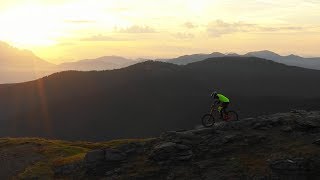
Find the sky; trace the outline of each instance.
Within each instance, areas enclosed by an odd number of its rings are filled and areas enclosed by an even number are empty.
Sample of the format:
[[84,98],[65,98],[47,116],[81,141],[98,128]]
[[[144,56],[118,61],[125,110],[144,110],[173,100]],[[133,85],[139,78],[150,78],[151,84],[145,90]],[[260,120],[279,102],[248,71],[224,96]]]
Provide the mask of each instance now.
[[259,50],[270,50],[284,55],[291,54],[296,54],[304,56],[320,56],[320,0],[174,0],[31,0],[0,0],[0,41],[4,41],[16,47],[30,50],[40,57],[51,62],[56,63],[110,55],[116,55],[131,58],[169,58],[186,54],[220,52],[226,53],[230,52],[243,53]]

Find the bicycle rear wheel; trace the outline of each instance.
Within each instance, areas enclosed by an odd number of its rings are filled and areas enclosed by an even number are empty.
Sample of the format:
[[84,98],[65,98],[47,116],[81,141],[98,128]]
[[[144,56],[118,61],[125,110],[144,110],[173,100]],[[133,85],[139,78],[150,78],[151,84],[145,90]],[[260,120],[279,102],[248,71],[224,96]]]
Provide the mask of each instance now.
[[214,117],[210,114],[205,114],[202,118],[202,123],[204,127],[209,127],[213,126],[213,125],[215,121],[214,122]]
[[226,113],[228,117],[227,120],[230,121],[238,121],[239,119],[238,115],[236,111],[229,111]]

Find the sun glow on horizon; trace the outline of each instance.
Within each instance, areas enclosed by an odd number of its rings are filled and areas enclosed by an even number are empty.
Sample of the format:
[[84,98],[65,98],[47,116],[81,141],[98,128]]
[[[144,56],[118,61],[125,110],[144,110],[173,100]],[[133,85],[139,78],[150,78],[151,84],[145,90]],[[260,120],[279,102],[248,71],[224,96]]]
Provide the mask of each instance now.
[[0,41],[4,41],[20,48],[29,49],[44,59],[54,62],[61,62],[67,59],[78,59],[108,55],[119,55],[129,57],[173,57],[179,55],[197,53],[206,53],[214,51],[242,53],[257,50],[267,49],[284,54],[291,53],[313,56],[320,55],[318,50],[320,39],[320,2],[307,0],[285,0],[281,1],[249,0],[238,1],[234,0],[227,1],[219,0],[201,0],[197,1],[187,0],[138,0],[134,1],[126,0],[34,0],[27,1],[13,0],[1,0],[0,5]]
[[41,15],[46,11],[38,6],[33,6],[29,5],[27,6],[22,6],[13,8],[6,11],[1,14],[0,19],[1,24],[5,24],[5,26],[1,26],[0,34],[0,38],[11,43],[15,45],[26,47],[31,46],[46,46],[53,45],[57,43],[56,38],[60,37],[62,34],[57,28],[62,25],[50,17]]

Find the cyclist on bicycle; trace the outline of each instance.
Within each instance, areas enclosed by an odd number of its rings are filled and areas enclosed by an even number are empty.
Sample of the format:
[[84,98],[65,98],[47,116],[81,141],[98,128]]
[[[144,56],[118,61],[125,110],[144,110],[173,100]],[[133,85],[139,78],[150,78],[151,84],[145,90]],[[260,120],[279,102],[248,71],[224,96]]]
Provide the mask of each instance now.
[[221,94],[218,94],[215,90],[211,95],[214,99],[215,100],[214,105],[218,105],[218,111],[220,112],[221,118],[224,118],[223,114],[226,114],[226,110],[230,102],[229,98],[228,98],[225,96]]

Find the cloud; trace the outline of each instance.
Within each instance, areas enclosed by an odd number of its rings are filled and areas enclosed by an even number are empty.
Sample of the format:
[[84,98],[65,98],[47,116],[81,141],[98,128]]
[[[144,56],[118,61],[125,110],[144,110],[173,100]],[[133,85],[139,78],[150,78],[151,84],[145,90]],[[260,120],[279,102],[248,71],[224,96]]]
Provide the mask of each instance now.
[[65,20],[65,22],[70,23],[77,23],[75,24],[80,23],[78,24],[87,23],[93,23],[96,21],[88,20]]
[[276,31],[286,30],[289,31],[297,31],[305,29],[301,27],[291,26],[285,26],[283,27],[259,27],[259,30],[268,32],[269,30],[269,32]]
[[122,33],[156,33],[155,29],[152,28],[148,26],[142,26],[135,25],[125,28],[117,28],[116,26],[115,31],[115,32]]
[[192,29],[197,27],[198,26],[191,22],[186,22],[182,25],[185,27],[189,29]]
[[320,4],[320,1],[318,0],[302,0],[305,2],[313,4]]
[[210,22],[207,27],[207,31],[210,36],[217,37],[227,34],[230,34],[238,32],[246,32],[253,29],[257,25],[253,24],[249,24],[240,22],[234,23],[228,23],[221,20],[215,20],[217,21]]
[[56,45],[59,46],[71,46],[76,45],[76,43],[70,42],[62,42]]
[[99,35],[95,35],[81,39],[81,41],[128,41],[128,39],[120,38],[113,37],[109,36],[101,35],[103,34],[97,34]]
[[225,22],[221,20],[211,21],[207,26],[207,32],[210,36],[215,37],[219,37],[228,34],[230,34],[242,32],[256,32],[254,33],[263,32],[279,32],[277,31],[293,32],[300,31],[304,29],[303,27],[293,26],[280,25],[276,26],[264,26],[256,24],[247,23],[243,22],[235,22],[231,23]]
[[179,33],[173,34],[174,37],[178,39],[190,39],[194,38],[194,35],[190,33],[185,33],[187,32],[183,33]]

